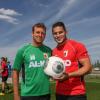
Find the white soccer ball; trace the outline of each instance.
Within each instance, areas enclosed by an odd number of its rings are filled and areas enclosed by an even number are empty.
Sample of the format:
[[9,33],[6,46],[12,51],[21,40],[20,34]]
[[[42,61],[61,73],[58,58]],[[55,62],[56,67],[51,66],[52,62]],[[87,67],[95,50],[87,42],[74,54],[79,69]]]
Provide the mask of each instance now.
[[54,78],[57,78],[61,76],[65,70],[64,62],[61,58],[54,56],[52,56],[48,58],[45,64],[44,71],[46,74]]

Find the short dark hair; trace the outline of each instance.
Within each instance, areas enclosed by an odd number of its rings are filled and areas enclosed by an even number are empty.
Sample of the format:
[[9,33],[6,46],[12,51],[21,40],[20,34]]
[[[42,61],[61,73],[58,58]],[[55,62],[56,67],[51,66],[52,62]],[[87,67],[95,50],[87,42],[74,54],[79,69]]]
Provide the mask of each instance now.
[[6,58],[5,57],[1,57],[1,60],[6,61]]
[[64,31],[66,31],[66,28],[63,22],[57,22],[53,24],[52,27],[52,31],[53,33],[53,28],[57,27],[58,26],[63,27]]
[[34,31],[35,26],[36,27],[40,27],[44,29],[46,33],[46,27],[44,23],[35,23],[37,24],[33,25],[32,30],[33,33]]

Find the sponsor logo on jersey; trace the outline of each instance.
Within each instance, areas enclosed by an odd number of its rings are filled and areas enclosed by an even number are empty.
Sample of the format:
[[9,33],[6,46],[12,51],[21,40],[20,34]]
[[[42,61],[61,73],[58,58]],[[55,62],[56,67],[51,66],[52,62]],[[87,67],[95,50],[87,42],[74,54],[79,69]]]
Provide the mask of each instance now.
[[30,56],[30,61],[35,60],[35,55],[33,54],[31,55]]
[[45,61],[43,60],[39,61],[40,62],[36,61],[31,61],[29,65],[29,68],[36,67],[40,67],[44,66]]
[[65,66],[69,67],[70,65],[71,67],[71,60],[65,60],[64,62]]
[[[32,54],[31,56],[30,54],[30,59],[29,68],[34,67],[40,67],[44,66],[45,60],[42,60],[38,61],[34,59],[36,59],[34,54]],[[46,52],[44,57],[47,58],[48,54],[47,56]]]
[[[67,59],[68,60],[64,60],[65,67],[66,66],[71,66],[71,61]],[[68,50],[65,50],[64,53],[64,57],[67,57],[68,55]]]

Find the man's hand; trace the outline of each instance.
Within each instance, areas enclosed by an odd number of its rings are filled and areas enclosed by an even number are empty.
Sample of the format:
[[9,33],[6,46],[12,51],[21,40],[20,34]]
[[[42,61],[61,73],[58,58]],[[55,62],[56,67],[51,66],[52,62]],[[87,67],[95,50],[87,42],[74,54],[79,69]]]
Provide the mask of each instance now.
[[59,81],[61,82],[66,80],[70,78],[69,77],[67,73],[63,73],[60,77],[56,78],[53,79]]

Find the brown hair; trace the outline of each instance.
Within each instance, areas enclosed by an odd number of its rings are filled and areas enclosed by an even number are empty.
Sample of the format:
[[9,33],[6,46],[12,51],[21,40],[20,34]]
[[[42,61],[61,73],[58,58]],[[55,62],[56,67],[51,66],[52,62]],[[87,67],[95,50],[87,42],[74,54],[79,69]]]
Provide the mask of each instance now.
[[6,61],[6,58],[5,57],[1,57],[1,60]]
[[33,24],[32,31],[33,33],[34,31],[35,26],[36,27],[40,27],[44,29],[46,33],[46,26],[42,23],[38,23],[34,25]]

